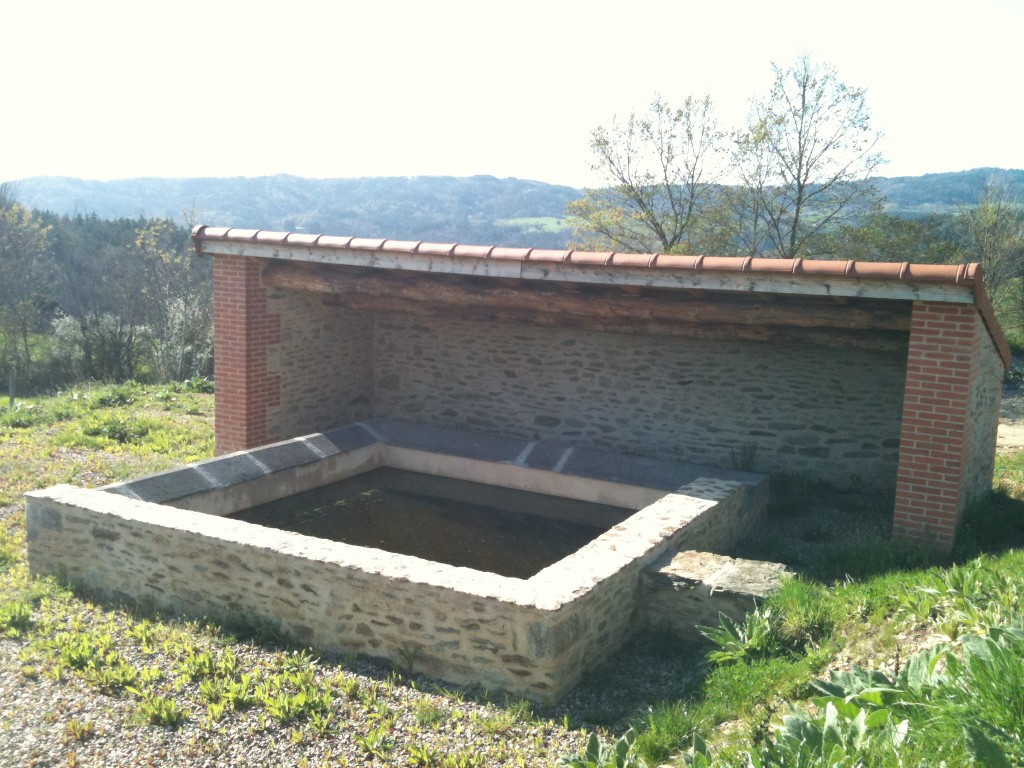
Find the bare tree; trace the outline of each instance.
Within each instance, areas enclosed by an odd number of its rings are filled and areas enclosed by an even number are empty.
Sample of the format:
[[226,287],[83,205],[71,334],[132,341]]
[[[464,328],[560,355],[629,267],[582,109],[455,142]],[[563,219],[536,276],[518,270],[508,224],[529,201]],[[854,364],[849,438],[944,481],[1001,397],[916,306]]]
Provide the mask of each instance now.
[[881,135],[872,129],[864,90],[843,84],[832,66],[813,63],[806,54],[785,70],[774,63],[775,82],[767,98],[753,101],[749,127],[736,138],[737,154],[744,193],[739,210],[744,219],[744,250],[789,258],[822,254],[823,234],[842,218],[876,208],[879,200],[871,177],[883,161],[876,148]]
[[610,128],[599,127],[593,132],[591,146],[596,157],[593,168],[602,174],[608,186],[587,190],[583,199],[569,203],[568,213],[575,218],[577,236],[585,246],[643,252],[686,252],[701,249],[709,237],[719,235],[719,230],[705,226],[713,209],[720,201],[718,182],[722,178],[726,135],[717,126],[710,96],[700,99],[688,98],[681,107],[673,107],[659,97],[654,99],[646,115],[631,114],[624,126],[614,122]]

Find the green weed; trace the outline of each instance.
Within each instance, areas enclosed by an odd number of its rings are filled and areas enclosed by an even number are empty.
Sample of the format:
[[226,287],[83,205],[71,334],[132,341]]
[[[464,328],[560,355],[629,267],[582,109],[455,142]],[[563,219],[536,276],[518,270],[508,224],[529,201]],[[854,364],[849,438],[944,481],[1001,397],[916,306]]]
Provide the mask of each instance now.
[[606,743],[595,733],[591,734],[587,747],[581,753],[562,758],[558,761],[557,765],[569,768],[646,768],[647,763],[634,748],[636,737],[633,731],[629,730],[613,744]]
[[0,635],[12,638],[20,637],[30,630],[34,624],[32,616],[33,612],[31,604],[20,601],[6,603],[0,603]]
[[717,664],[754,660],[770,656],[779,652],[782,647],[782,640],[774,625],[772,609],[759,609],[749,613],[742,621],[736,621],[724,614],[720,614],[720,624],[715,627],[706,626],[698,627],[701,633],[719,648],[707,653],[708,659]]
[[367,734],[355,736],[355,740],[358,745],[367,755],[383,760],[387,760],[387,754],[393,749],[394,745],[393,740],[390,735],[389,729],[383,726],[379,726],[369,731]]
[[74,718],[65,726],[66,739],[78,742],[83,742],[94,736],[96,731],[94,723],[90,721],[80,721]]
[[446,715],[444,710],[436,705],[431,699],[425,697],[416,700],[413,707],[415,718],[417,723],[422,726],[428,726],[439,722],[445,719]]
[[408,746],[410,761],[414,766],[421,766],[425,768],[431,768],[439,764],[441,756],[439,752],[428,745],[416,743]]
[[136,710],[139,718],[148,724],[169,727],[175,727],[185,721],[188,716],[188,710],[180,705],[172,699],[156,694],[149,693],[142,696]]

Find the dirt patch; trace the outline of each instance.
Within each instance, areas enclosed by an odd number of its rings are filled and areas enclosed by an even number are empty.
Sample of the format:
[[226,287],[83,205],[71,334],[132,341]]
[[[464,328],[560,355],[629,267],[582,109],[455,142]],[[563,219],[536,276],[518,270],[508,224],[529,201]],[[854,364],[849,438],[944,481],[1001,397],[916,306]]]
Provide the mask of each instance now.
[[1015,387],[1011,388],[1004,388],[1000,411],[1000,419],[997,434],[997,451],[1004,452],[1024,449],[1024,389]]

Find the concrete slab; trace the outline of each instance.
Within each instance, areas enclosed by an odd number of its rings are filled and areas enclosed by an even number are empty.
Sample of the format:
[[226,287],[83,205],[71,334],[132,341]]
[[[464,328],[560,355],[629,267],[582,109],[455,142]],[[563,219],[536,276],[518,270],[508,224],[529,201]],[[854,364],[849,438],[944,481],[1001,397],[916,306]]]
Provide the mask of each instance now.
[[[328,455],[322,451],[318,451],[305,440],[291,440],[252,450],[250,454],[271,472],[287,469],[318,461]],[[326,441],[321,442],[332,447],[335,453],[338,449]]]
[[305,440],[324,452],[328,456],[341,452],[351,451],[378,442],[378,438],[365,428],[357,424],[334,427],[321,433],[307,436]]
[[594,449],[574,448],[561,470],[564,473],[585,477],[606,479],[622,483],[669,490],[675,490],[686,483],[706,475],[719,476],[720,471],[669,461],[663,461],[647,457],[631,456],[626,460],[620,455],[605,453]]
[[265,475],[270,474],[271,470],[261,463],[250,453],[241,453],[228,455],[204,463],[203,468],[221,486],[237,485],[257,479]]
[[102,490],[128,497],[156,503],[162,503],[219,487],[216,481],[210,476],[192,467],[184,467],[179,469],[170,470],[130,481],[108,485]]
[[471,431],[424,424],[416,424],[384,419],[375,419],[365,423],[386,442],[390,445],[498,463],[514,463],[526,447],[529,441],[518,438],[512,438]]

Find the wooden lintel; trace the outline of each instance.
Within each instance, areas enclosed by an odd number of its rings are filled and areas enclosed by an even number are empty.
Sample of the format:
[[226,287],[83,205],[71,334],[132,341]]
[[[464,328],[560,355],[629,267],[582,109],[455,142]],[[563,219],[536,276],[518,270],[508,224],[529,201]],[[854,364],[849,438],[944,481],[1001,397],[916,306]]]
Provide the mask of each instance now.
[[438,302],[416,301],[395,297],[380,297],[352,294],[346,295],[326,294],[324,303],[358,312],[381,312],[456,319],[485,323],[500,323],[626,334],[681,337],[725,341],[737,339],[765,342],[810,344],[830,347],[897,351],[906,350],[907,336],[901,332],[877,330],[842,330],[786,326],[664,321],[640,318],[582,317],[552,308],[546,311],[525,308],[497,307],[493,305],[455,306]]
[[756,335],[761,327],[909,332],[910,306],[904,302],[815,299],[743,294],[694,298],[691,292],[629,288],[627,292],[612,286],[540,284],[530,281],[389,271],[383,274],[372,270],[352,270],[329,266],[284,262],[267,265],[263,273],[264,285],[275,288],[323,293],[344,298],[349,305],[364,307],[402,306],[401,311],[415,312],[419,304],[439,305],[454,313],[465,310],[477,313],[549,314],[572,319],[578,325],[601,321],[608,325],[648,324],[651,328],[672,324],[746,326]]

